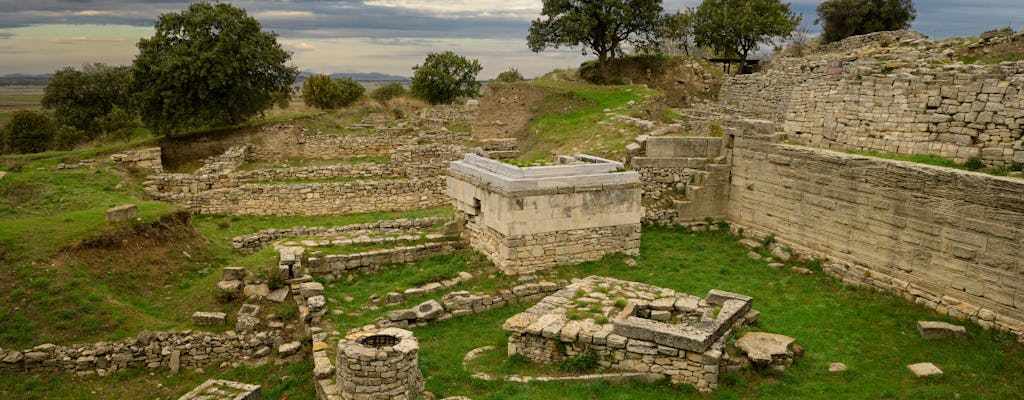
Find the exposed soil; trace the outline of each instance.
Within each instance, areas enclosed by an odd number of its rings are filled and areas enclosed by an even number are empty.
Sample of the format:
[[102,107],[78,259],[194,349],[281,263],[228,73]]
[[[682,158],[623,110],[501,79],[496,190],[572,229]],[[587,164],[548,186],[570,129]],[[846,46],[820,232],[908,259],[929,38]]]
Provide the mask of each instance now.
[[171,243],[175,243],[187,239],[202,239],[191,226],[191,214],[185,211],[179,211],[162,217],[158,220],[148,224],[130,224],[75,243],[66,249],[64,253],[81,253],[93,250],[100,250],[104,252],[121,251],[136,252],[144,249]]
[[[640,57],[630,57],[613,60],[608,65],[609,76],[619,78],[626,84],[642,84],[665,92],[665,102],[672,107],[685,107],[697,100],[712,100],[716,98],[724,81],[723,77],[708,71],[696,61],[684,58]],[[579,71],[580,76],[590,81],[599,80],[600,70],[595,62],[581,67]]]
[[538,111],[535,105],[555,90],[527,84],[504,84],[494,83],[487,86],[475,120],[471,126],[473,137],[477,139],[510,138],[524,138],[528,136],[528,125],[531,119]]

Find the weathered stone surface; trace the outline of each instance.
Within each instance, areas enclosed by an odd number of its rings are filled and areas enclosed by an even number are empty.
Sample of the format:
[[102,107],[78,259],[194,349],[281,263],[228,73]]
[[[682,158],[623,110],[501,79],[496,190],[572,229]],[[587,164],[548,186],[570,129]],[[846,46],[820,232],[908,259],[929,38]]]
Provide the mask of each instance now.
[[316,282],[305,282],[300,284],[299,291],[301,296],[307,298],[320,295],[324,295],[324,287],[322,283]]
[[236,294],[241,291],[242,287],[242,282],[238,280],[223,280],[219,281],[217,285],[219,290],[223,293],[230,294]]
[[221,280],[224,281],[244,281],[246,274],[246,270],[241,267],[226,267],[222,269]]
[[950,324],[945,322],[935,321],[917,321],[917,327],[918,331],[922,338],[927,339],[935,339],[949,337],[953,337],[962,338],[966,337],[966,328],[963,326]]
[[838,362],[833,362],[829,364],[828,372],[842,372],[847,370],[848,368],[844,363]]
[[259,299],[265,298],[270,292],[268,285],[264,284],[253,284],[249,285],[245,285],[243,289],[243,295],[248,298]]
[[917,377],[921,377],[936,376],[944,374],[938,367],[931,363],[921,363],[911,364],[906,367]]
[[302,347],[300,343],[296,341],[285,343],[278,347],[278,353],[280,357],[287,357],[297,353]]
[[239,315],[234,329],[238,332],[246,332],[258,330],[261,322],[259,318],[253,316],[247,315]]
[[261,386],[241,383],[231,381],[210,379],[183,396],[178,400],[261,400]]
[[269,301],[280,303],[285,301],[287,297],[290,292],[287,287],[282,287],[275,290],[268,294],[265,298]]
[[763,332],[748,332],[735,342],[736,347],[744,352],[754,363],[762,365],[771,364],[773,361],[773,357],[786,357],[792,350],[795,339],[782,335]]
[[211,326],[226,325],[226,314],[222,312],[203,312],[197,311],[192,314],[192,318],[193,324],[201,326]]
[[445,311],[441,304],[434,300],[430,300],[416,306],[413,310],[414,310],[417,320],[431,320],[440,317]]
[[128,204],[109,208],[106,212],[106,218],[108,223],[112,223],[125,222],[137,218],[138,214],[137,206],[134,204]]

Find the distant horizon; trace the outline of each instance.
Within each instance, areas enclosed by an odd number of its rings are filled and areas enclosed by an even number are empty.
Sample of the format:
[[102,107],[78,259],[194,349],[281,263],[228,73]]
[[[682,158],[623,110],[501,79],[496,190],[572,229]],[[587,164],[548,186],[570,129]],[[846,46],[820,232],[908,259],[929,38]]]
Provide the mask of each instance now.
[[[553,49],[534,54],[525,46],[530,20],[540,18],[542,0],[452,0],[443,2],[428,0],[340,0],[328,2],[284,2],[264,0],[241,0],[231,2],[259,21],[265,30],[277,32],[279,43],[292,54],[291,64],[303,70],[358,74],[378,73],[396,76],[412,76],[412,66],[422,63],[428,53],[449,50],[481,62],[484,68],[479,77],[488,81],[509,68],[516,68],[526,77],[539,76],[558,68],[574,68],[594,56],[584,55],[580,47]],[[136,44],[139,39],[152,36],[154,23],[161,13],[182,11],[188,7],[189,1],[161,0],[157,4],[144,0],[101,2],[73,0],[38,0],[27,2],[6,1],[0,22],[0,75],[16,74],[39,75],[94,62],[116,65],[129,65],[137,53]],[[975,36],[985,31],[1010,26],[1017,30],[1024,21],[1024,9],[1018,0],[919,0],[915,2],[918,14],[911,28],[935,39]],[[792,0],[792,11],[803,15],[803,23],[814,36],[821,30],[813,24],[819,0]],[[664,11],[670,12],[699,5],[700,0],[668,0],[663,2]]]

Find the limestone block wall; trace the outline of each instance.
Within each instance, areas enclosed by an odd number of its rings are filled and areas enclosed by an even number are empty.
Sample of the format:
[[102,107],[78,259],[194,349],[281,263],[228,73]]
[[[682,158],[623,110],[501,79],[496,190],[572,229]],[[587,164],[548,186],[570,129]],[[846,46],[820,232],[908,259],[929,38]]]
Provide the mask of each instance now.
[[461,249],[465,246],[460,241],[447,241],[443,242],[426,243],[410,246],[403,246],[353,254],[346,254],[328,255],[322,258],[309,258],[308,271],[312,276],[338,278],[352,273],[357,270],[374,269],[393,264],[412,262],[427,257],[451,253]]
[[720,219],[724,217],[729,191],[730,168],[722,163],[728,158],[730,141],[719,137],[650,137],[640,136],[630,146],[630,164],[639,174],[643,189],[642,202],[644,209],[643,221],[649,223],[670,224],[680,222],[702,221],[706,218]]
[[280,229],[268,229],[245,235],[232,238],[232,247],[244,253],[250,253],[258,251],[278,239],[300,237],[311,237],[327,239],[332,239],[338,236],[376,235],[394,235],[414,232],[431,227],[448,219],[439,217],[426,217],[428,218],[388,220],[382,220],[377,222],[330,227],[296,227]]
[[595,162],[580,162],[592,158],[578,155],[571,164],[553,166],[522,168],[467,153],[463,160],[452,163],[447,180],[447,190],[458,216],[466,222],[466,232],[471,246],[483,252],[506,273],[524,273],[560,263],[575,263],[599,258],[608,253],[636,254],[639,248],[640,232],[640,186],[637,173],[630,171],[620,171],[622,164],[600,159]]
[[756,232],[772,234],[794,248],[831,259],[828,271],[850,283],[884,289],[958,318],[969,318],[986,327],[995,327],[1024,336],[1024,180],[847,154],[799,146],[772,143],[770,136],[736,137],[728,211],[729,221]]
[[282,339],[275,334],[266,332],[238,334],[232,331],[222,334],[193,331],[169,332],[144,332],[137,337],[120,341],[66,346],[43,344],[30,349],[0,351],[0,370],[34,374],[49,373],[70,373],[105,376],[124,368],[198,368],[225,361],[233,361],[261,357],[269,354]]
[[183,205],[197,213],[240,215],[328,215],[416,209],[446,205],[444,179],[440,177],[400,180],[360,180],[349,182],[281,184],[245,184],[235,187],[213,189],[194,194],[162,194],[159,199]]
[[133,168],[142,170],[146,170],[158,173],[163,172],[162,161],[162,150],[158,147],[153,148],[148,148],[126,151],[122,153],[115,154],[110,156],[111,161],[123,167]]

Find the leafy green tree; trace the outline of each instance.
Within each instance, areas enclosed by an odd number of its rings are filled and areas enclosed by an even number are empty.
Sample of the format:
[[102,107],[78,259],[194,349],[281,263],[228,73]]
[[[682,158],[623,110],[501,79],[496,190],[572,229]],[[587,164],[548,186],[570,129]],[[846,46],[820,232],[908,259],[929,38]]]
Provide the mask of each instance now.
[[377,88],[370,93],[370,97],[378,102],[385,103],[394,98],[400,97],[406,95],[406,90],[402,84],[398,82],[393,82]]
[[56,125],[48,115],[42,112],[29,110],[20,110],[13,113],[5,129],[3,140],[6,151],[10,153],[33,153],[47,151],[56,132]]
[[500,73],[493,81],[498,82],[508,83],[515,82],[524,81],[525,79],[521,73],[515,68],[511,68],[508,70]]
[[307,106],[316,107],[322,110],[333,109],[340,107],[343,101],[343,95],[341,86],[328,75],[319,74],[311,76],[304,81],[302,88],[302,94],[304,102]]
[[693,19],[694,9],[688,9],[685,11],[678,11],[673,14],[669,14],[664,16],[659,30],[658,37],[662,44],[673,47],[684,54],[690,55],[690,40],[693,35]]
[[546,18],[532,21],[526,41],[531,51],[540,52],[547,48],[583,46],[583,53],[587,54],[588,50],[597,55],[601,71],[605,74],[608,61],[616,58],[621,52],[621,44],[628,41],[638,44],[656,39],[662,9],[661,0],[544,0],[541,14]]
[[170,135],[203,126],[227,123],[236,124],[261,113],[274,105],[280,94],[288,92],[298,73],[295,67],[285,65],[291,55],[282,49],[274,33],[262,31],[259,22],[243,10],[226,3],[196,2],[183,12],[162,14],[155,24],[156,33],[150,38],[139,40],[138,47],[140,51],[133,64],[132,92],[136,93],[141,120],[159,134]]
[[88,138],[84,132],[72,126],[66,125],[61,125],[56,131],[52,140],[52,145],[48,148],[55,150],[72,150],[75,146],[88,140]]
[[769,43],[776,37],[788,37],[801,21],[801,17],[790,10],[789,3],[783,3],[779,0],[704,0],[694,13],[694,37],[696,45],[709,47],[722,54],[746,60],[751,50],[756,49],[760,44]]
[[130,68],[126,66],[111,66],[101,63],[85,64],[81,70],[69,67],[57,71],[47,84],[41,102],[44,108],[53,110],[58,123],[71,126],[86,133],[89,138],[97,136],[103,131],[101,120],[115,108],[128,109],[130,104],[129,85],[131,74]]
[[821,40],[823,44],[841,40],[847,37],[881,31],[908,29],[916,17],[916,10],[912,0],[828,0],[819,4],[816,9],[818,17],[815,22],[822,24],[822,31]]
[[341,92],[341,106],[346,106],[351,104],[360,99],[365,93],[365,87],[351,78],[352,77],[347,77],[336,80]]
[[480,83],[476,81],[476,76],[483,69],[477,59],[470,60],[450,51],[440,53],[429,53],[422,65],[413,66],[414,74],[411,86],[411,91],[414,96],[433,104],[449,103],[461,97],[479,96]]
[[116,137],[126,142],[130,142],[135,132],[137,125],[135,117],[120,107],[114,107],[102,120],[103,131],[107,134]]

